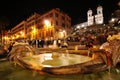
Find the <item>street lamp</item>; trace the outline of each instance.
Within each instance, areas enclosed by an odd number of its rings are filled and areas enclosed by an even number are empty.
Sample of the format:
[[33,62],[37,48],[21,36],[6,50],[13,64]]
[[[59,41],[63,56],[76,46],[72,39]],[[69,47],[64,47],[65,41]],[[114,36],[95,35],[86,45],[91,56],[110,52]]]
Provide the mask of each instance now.
[[48,20],[44,20],[44,21],[46,32],[47,37],[49,35],[48,30],[51,25],[50,21]]
[[44,21],[46,26],[50,26],[50,24],[49,20],[46,20]]
[[49,20],[44,20],[45,25],[47,30],[48,30],[49,26],[51,26],[51,24]]

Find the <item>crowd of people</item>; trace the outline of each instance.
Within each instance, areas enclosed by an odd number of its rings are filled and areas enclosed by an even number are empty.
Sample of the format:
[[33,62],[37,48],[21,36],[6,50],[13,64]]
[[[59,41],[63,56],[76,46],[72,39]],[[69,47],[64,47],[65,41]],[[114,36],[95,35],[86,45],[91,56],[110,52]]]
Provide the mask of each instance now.
[[65,45],[66,41],[61,39],[53,40],[49,40],[39,39],[41,40],[37,39],[32,39],[34,40],[27,40],[27,41],[29,44],[30,45],[34,47],[40,48],[51,47],[67,47],[67,45]]
[[75,32],[74,31],[74,35],[69,37],[68,39],[67,37],[67,41],[72,42],[80,42],[81,45],[86,45],[88,47],[92,47],[94,45],[100,45],[106,42],[107,41],[107,37],[110,35],[112,35],[116,34],[120,32],[120,29],[116,27],[112,27],[105,25],[107,26],[103,25],[94,25],[92,26],[91,26],[86,29],[82,29],[78,30]]

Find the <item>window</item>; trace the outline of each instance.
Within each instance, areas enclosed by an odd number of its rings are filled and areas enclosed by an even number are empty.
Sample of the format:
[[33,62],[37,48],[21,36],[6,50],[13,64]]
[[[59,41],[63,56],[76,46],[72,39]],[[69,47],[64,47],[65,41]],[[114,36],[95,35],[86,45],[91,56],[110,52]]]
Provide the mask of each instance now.
[[62,16],[62,20],[65,20],[65,18],[66,17]]
[[65,23],[62,23],[62,27],[65,27]]
[[97,12],[100,14],[101,14],[101,11]]
[[52,15],[54,14],[50,13],[50,17],[54,16]]
[[53,22],[51,20],[51,25],[53,25]]
[[56,21],[56,25],[58,25],[58,21]]
[[55,16],[58,17],[58,13],[55,13]]

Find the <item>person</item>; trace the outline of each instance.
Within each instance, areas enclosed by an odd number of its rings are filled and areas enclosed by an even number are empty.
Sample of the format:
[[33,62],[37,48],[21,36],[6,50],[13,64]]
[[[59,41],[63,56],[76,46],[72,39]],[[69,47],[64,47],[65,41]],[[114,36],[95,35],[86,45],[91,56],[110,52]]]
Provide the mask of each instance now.
[[41,47],[43,48],[44,47],[45,41],[42,39],[40,42]]
[[93,42],[90,42],[86,44],[86,47],[89,48],[93,47]]
[[61,45],[61,41],[62,40],[58,39],[58,47],[62,46]]
[[9,53],[11,51],[14,44],[14,42],[13,42],[9,44],[8,51]]
[[62,48],[67,48],[68,46],[67,42],[65,41],[63,41],[62,46]]

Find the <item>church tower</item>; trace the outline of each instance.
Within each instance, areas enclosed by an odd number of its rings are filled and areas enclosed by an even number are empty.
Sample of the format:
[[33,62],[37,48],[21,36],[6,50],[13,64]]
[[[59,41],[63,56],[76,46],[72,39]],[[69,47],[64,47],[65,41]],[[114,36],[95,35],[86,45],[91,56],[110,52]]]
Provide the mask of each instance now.
[[93,25],[94,21],[94,16],[91,14],[93,13],[91,9],[89,9],[87,13],[87,20],[88,26]]
[[103,24],[103,10],[102,6],[98,6],[97,9],[97,14],[95,16],[95,23],[98,24]]

